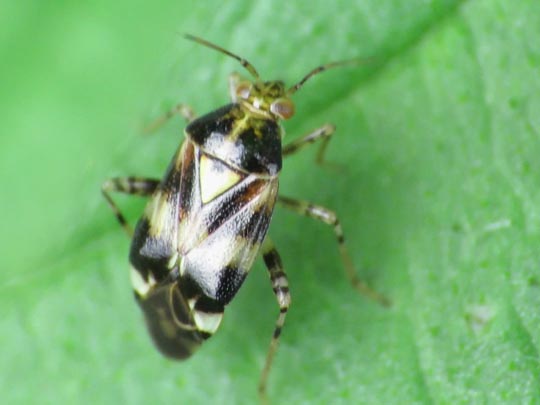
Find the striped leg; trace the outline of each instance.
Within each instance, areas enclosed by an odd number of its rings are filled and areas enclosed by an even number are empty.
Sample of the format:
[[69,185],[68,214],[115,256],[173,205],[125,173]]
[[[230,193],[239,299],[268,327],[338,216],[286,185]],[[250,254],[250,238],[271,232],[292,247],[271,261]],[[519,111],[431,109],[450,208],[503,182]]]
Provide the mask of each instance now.
[[124,177],[122,178],[113,178],[106,181],[102,184],[102,194],[111,208],[120,224],[125,230],[129,237],[131,237],[133,233],[131,226],[127,222],[124,216],[121,212],[116,204],[113,200],[110,195],[111,192],[119,192],[132,195],[145,196],[151,195],[156,189],[160,180],[134,177]]
[[345,240],[341,225],[339,220],[334,212],[324,207],[312,204],[308,202],[296,200],[281,196],[279,196],[278,201],[281,205],[301,215],[310,217],[323,222],[333,227],[334,232],[337,240],[341,256],[347,276],[352,286],[362,294],[384,306],[391,306],[390,301],[385,297],[372,289],[357,276],[354,266],[345,244]]
[[259,388],[259,392],[262,402],[266,402],[266,388],[268,376],[270,371],[274,356],[277,350],[280,335],[291,300],[289,290],[287,277],[283,269],[281,259],[271,240],[267,237],[263,245],[263,258],[271,279],[272,287],[280,308],[280,313],[278,317],[268,351],[264,367],[260,377]]
[[159,117],[143,129],[143,133],[151,133],[157,130],[175,115],[179,115],[183,117],[188,123],[192,121],[195,117],[194,110],[193,112],[192,108],[185,104],[179,103],[171,109]]
[[316,162],[321,165],[326,163],[324,157],[328,144],[332,136],[335,132],[335,126],[331,124],[326,124],[301,138],[295,140],[282,148],[282,155],[285,156],[291,155],[297,152],[304,147],[319,140],[323,140],[319,148],[316,158]]

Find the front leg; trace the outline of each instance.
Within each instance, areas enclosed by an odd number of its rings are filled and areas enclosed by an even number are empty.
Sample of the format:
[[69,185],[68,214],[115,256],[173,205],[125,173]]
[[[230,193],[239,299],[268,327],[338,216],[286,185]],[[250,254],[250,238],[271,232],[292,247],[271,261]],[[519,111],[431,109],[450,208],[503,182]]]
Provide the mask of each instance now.
[[327,208],[309,203],[305,201],[295,200],[287,197],[279,196],[277,202],[286,208],[291,210],[295,213],[313,218],[326,224],[332,226],[335,234],[342,260],[346,273],[347,277],[354,288],[362,294],[386,307],[391,305],[390,301],[384,296],[369,287],[365,282],[358,278],[356,271],[345,244],[345,239],[340,222],[335,213]]
[[335,126],[331,124],[326,124],[321,127],[300,138],[293,141],[282,148],[282,155],[287,156],[296,153],[304,147],[317,141],[322,139],[322,142],[319,148],[316,158],[316,163],[321,165],[325,164],[325,153],[329,142],[332,136],[335,132]]
[[177,115],[182,116],[189,124],[195,117],[195,113],[191,107],[183,103],[179,103],[162,115],[157,118],[143,129],[143,133],[150,133],[154,132],[164,125],[168,120]]

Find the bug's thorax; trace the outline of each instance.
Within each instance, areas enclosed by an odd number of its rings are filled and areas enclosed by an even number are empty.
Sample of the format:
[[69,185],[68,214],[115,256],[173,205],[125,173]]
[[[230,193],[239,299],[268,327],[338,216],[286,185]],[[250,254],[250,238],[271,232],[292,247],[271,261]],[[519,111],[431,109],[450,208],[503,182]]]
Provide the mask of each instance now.
[[242,172],[267,177],[273,177],[278,175],[282,166],[281,143],[283,131],[278,119],[273,116],[260,111],[255,111],[253,106],[247,106],[247,100],[237,100],[231,104],[222,107],[196,119],[187,126],[185,131],[187,137],[205,153]]

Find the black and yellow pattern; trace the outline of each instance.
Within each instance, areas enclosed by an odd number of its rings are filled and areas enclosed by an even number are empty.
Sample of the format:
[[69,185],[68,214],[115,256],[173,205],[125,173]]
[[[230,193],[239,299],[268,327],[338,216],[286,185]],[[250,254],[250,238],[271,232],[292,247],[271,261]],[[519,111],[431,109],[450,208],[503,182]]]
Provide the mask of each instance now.
[[[197,119],[189,106],[179,104],[147,128],[154,130],[175,114],[181,114],[188,122],[185,132],[186,138],[174,156],[161,180],[132,177],[111,179],[103,184],[102,192],[121,225],[132,238],[130,253],[131,279],[135,297],[145,317],[149,332],[157,347],[164,355],[177,359],[186,359],[207,339],[215,333],[221,323],[225,306],[232,300],[249,272],[261,248],[263,257],[280,310],[259,384],[260,397],[265,398],[267,380],[291,300],[288,283],[278,252],[266,235],[276,201],[295,212],[321,221],[333,227],[347,274],[351,282],[360,292],[385,305],[389,302],[359,279],[347,251],[341,225],[334,212],[323,207],[284,197],[278,197],[278,177],[282,167],[282,157],[292,155],[313,142],[322,141],[317,158],[318,164],[323,162],[327,144],[335,130],[333,125],[327,124],[283,147],[281,142],[284,134],[280,121],[294,116],[294,106],[291,97],[309,78],[320,72],[343,63],[328,64],[314,69],[288,90],[282,81],[261,81],[255,68],[247,61],[218,46],[196,37],[186,37],[237,59],[255,77],[253,81],[242,80],[237,74],[230,76],[231,103]],[[111,197],[111,191],[150,197],[143,215],[133,231]]]

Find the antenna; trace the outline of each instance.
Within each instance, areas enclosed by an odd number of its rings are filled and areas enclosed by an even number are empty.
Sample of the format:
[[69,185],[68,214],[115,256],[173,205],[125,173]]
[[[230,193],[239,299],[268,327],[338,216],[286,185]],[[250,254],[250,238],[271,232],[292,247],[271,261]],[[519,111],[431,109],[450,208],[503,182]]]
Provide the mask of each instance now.
[[256,79],[260,79],[259,75],[257,71],[253,65],[245,59],[221,47],[203,39],[199,37],[194,36],[190,34],[184,34],[185,38],[205,46],[225,54],[239,61],[242,66]]
[[365,63],[369,61],[369,59],[359,58],[353,59],[334,62],[326,64],[319,66],[312,70],[306,75],[298,82],[292,86],[287,90],[287,95],[291,95],[298,91],[305,83],[308,80],[312,77],[320,73],[333,68],[348,65]]

